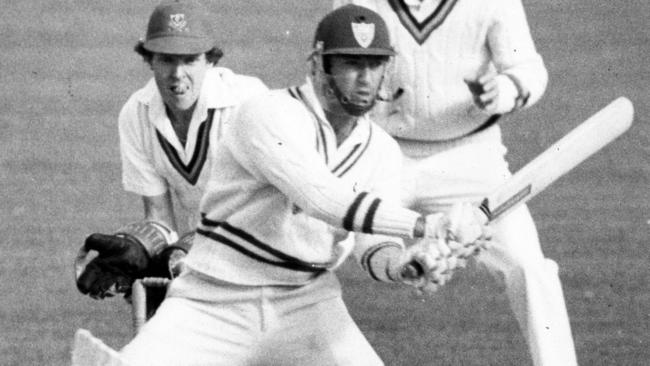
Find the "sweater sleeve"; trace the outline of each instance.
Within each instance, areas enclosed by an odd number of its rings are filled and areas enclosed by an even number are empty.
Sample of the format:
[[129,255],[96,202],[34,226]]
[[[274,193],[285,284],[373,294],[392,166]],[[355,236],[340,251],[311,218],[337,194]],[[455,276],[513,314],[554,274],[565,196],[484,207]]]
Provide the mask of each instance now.
[[241,106],[234,118],[230,128],[226,129],[224,140],[237,162],[260,181],[274,186],[308,214],[332,225],[350,231],[372,234],[381,234],[411,237],[419,214],[383,199],[372,192],[358,191],[356,187],[339,179],[330,172],[322,156],[318,154],[314,144],[316,133],[313,117],[300,103],[289,97],[278,93],[268,93],[261,96],[250,99]]
[[521,0],[496,0],[491,16],[492,20],[488,33],[488,42],[494,63],[499,73],[504,74],[511,78],[519,92],[518,107],[531,106],[538,101],[545,91],[548,79],[548,74],[541,55],[537,51],[529,27],[523,5]]
[[[379,261],[375,260],[376,256],[399,255],[404,247],[402,238],[383,235],[371,235],[360,233],[355,233],[355,245],[352,252],[354,257],[359,264],[373,279],[381,281],[390,281],[386,274],[385,261]],[[380,169],[376,169],[376,173],[373,179],[373,192],[380,196],[395,202],[400,202],[401,183],[400,180],[402,176],[402,157],[397,143],[386,135],[381,134],[382,139],[383,161]],[[381,262],[383,268],[377,268],[373,263]]]

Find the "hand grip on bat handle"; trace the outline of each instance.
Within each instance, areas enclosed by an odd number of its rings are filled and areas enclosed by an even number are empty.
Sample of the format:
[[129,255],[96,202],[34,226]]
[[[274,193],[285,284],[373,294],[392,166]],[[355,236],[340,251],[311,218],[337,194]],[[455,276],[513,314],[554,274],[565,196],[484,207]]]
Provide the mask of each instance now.
[[402,266],[400,270],[400,278],[407,280],[414,280],[420,278],[424,274],[424,270],[421,265],[421,264],[416,261],[412,261]]

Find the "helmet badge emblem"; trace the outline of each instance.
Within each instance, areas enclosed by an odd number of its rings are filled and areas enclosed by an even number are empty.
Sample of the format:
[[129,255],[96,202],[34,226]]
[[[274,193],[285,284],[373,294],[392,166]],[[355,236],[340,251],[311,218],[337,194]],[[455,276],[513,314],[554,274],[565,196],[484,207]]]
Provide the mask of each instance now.
[[365,48],[369,47],[374,39],[375,33],[375,23],[351,23],[353,34],[357,42],[361,47]]
[[185,14],[179,13],[181,14],[170,14],[170,20],[168,25],[169,25],[170,30],[179,32],[188,31],[187,25],[187,21],[185,19]]

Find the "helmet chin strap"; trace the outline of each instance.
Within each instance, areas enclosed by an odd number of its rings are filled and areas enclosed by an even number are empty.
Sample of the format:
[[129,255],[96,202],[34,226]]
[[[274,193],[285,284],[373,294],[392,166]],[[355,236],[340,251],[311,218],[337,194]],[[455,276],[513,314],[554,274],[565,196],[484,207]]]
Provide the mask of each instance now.
[[332,93],[343,109],[349,114],[356,117],[361,116],[371,110],[375,104],[378,96],[373,96],[368,100],[353,100],[353,98],[343,93],[338,87],[333,77],[329,74],[324,74],[327,80],[328,89],[327,92]]

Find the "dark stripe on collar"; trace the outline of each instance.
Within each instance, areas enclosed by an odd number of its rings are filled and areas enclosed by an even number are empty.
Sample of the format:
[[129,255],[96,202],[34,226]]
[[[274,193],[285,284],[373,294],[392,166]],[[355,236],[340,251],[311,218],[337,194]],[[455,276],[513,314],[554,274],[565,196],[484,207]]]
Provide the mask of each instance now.
[[388,2],[402,24],[420,45],[424,43],[432,32],[442,24],[453,8],[457,1],[458,0],[442,0],[431,15],[425,19],[420,24],[411,13],[409,7],[404,0],[388,0]]
[[336,171],[342,167],[350,158],[361,146],[363,144],[359,143],[357,144],[356,144],[347,156],[332,170],[332,173],[336,174]]
[[298,89],[296,88],[298,87],[290,87],[286,89],[289,95],[295,99],[300,100],[300,99],[293,89],[294,88]]
[[[293,98],[302,102],[302,101],[297,94],[298,93],[292,89],[297,89],[297,87],[290,87],[286,89],[287,93]],[[319,134],[317,132],[316,137],[316,150],[321,153],[321,143]]]
[[192,185],[195,185],[200,175],[208,155],[210,139],[210,132],[213,122],[215,109],[208,109],[207,119],[200,124],[197,134],[197,139],[193,155],[188,165],[185,165],[174,148],[162,135],[159,131],[156,131],[157,138],[162,148],[172,165],[182,177]]
[[[370,129],[369,133],[368,138],[363,148],[356,156],[352,162],[342,171],[337,173],[333,171],[333,173],[336,173],[338,177],[342,177],[343,175],[347,173],[347,171],[351,169],[363,155],[369,146],[372,138],[373,130],[372,125],[370,125],[369,129]],[[352,153],[347,156],[345,160],[346,160],[351,157],[354,152],[355,148]],[[337,166],[337,168],[335,170],[339,168]]]
[[[316,118],[316,123],[318,130],[317,137],[316,135],[317,143],[317,151],[321,151],[320,147],[322,144],[322,150],[325,159],[325,163],[328,164],[329,160],[327,142],[323,128],[317,117]],[[297,100],[301,101],[314,116],[317,116],[316,112],[313,109],[309,104],[303,94],[298,87],[287,88],[288,93]]]

